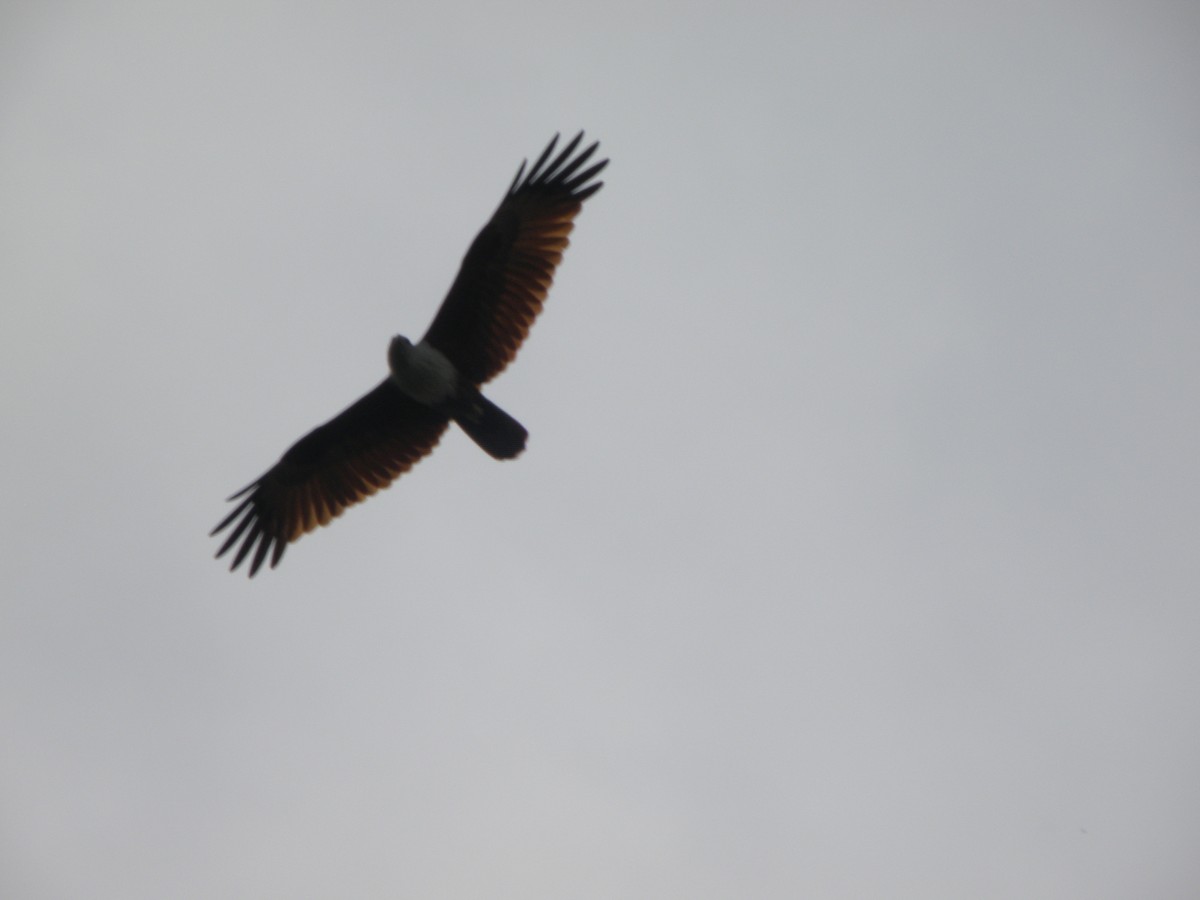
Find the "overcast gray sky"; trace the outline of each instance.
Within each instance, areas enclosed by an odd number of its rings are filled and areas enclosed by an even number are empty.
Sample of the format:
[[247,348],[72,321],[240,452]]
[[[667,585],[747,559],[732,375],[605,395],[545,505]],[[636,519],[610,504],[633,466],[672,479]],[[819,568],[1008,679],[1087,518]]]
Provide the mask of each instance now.
[[[287,4],[241,0],[201,4],[9,2],[0,7],[0,490],[0,896],[16,900],[210,898],[1193,898],[1200,889],[1200,410],[1200,13],[1192,2]],[[419,336],[522,158],[582,126],[613,161],[579,221],[547,308],[517,362],[489,391],[532,432],[519,461],[496,464],[459,432],[388,491],[292,547],[280,568],[249,580],[211,559],[225,497],[267,469],[290,443],[378,382],[392,333]]]

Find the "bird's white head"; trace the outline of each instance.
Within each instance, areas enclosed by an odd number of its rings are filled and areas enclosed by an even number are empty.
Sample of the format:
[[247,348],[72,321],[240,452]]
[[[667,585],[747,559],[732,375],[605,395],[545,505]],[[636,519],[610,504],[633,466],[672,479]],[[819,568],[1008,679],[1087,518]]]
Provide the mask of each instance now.
[[435,406],[453,396],[459,387],[458,373],[448,358],[435,348],[423,341],[415,345],[405,337],[397,335],[389,343],[388,360],[392,382],[407,395],[427,405]]
[[397,335],[391,339],[388,350],[388,367],[393,372],[404,372],[408,367],[408,358],[413,348],[412,344],[405,336]]

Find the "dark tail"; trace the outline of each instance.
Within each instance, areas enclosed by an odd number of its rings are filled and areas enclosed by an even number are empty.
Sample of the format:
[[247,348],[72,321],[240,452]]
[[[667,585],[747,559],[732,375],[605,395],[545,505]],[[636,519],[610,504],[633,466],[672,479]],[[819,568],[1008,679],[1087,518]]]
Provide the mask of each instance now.
[[474,396],[464,400],[454,413],[454,419],[459,425],[479,446],[496,459],[511,459],[524,451],[528,432],[521,424],[481,394],[475,391]]

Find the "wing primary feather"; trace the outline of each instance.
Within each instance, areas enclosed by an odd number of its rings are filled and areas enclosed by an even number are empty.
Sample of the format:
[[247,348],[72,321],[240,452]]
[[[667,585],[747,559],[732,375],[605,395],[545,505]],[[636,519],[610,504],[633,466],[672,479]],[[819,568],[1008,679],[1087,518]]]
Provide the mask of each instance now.
[[218,558],[226,553],[232,545],[236,543],[247,527],[253,523],[255,518],[254,513],[248,513],[225,540],[216,555]]
[[576,198],[581,202],[590,197],[604,186],[604,182],[597,182],[597,183],[576,194]]
[[272,538],[268,535],[264,533],[260,541],[252,562],[249,573],[251,578],[258,571],[271,548]]
[[210,536],[214,536],[225,528],[235,519],[253,502],[252,498],[248,498],[241,503],[230,513],[210,532]]
[[572,194],[572,198],[577,202],[583,201],[602,186],[603,181],[589,186],[580,191],[576,192],[576,188],[583,185],[607,166],[609,160],[602,160],[563,184]]
[[512,194],[516,189],[521,180],[526,168],[527,160],[523,160],[508,190],[507,194]]
[[548,184],[557,179],[559,169],[570,156],[583,138],[583,133],[581,130],[566,146],[546,169],[538,180],[541,184]]
[[230,502],[238,498],[243,496],[255,488],[261,483],[261,479],[258,479],[227,498],[226,502]]
[[560,135],[557,132],[539,157],[533,167],[530,168],[529,173],[524,182],[527,185],[537,181],[540,175],[540,171],[543,165],[553,152]]
[[287,540],[276,540],[269,564],[272,569],[276,567],[282,558],[288,545]]
[[567,181],[594,153],[598,147],[598,142],[591,145],[573,159],[563,168],[559,171],[555,173],[553,180],[557,183],[562,183],[569,186]]
[[242,562],[258,540],[262,537],[262,531],[260,526],[256,523],[239,548],[230,567],[231,571],[235,570]]

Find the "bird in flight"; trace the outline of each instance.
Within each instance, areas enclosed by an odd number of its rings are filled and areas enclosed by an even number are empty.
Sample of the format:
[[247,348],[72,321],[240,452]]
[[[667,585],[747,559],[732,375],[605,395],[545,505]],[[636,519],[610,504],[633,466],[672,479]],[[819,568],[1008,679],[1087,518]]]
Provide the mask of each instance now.
[[264,475],[228,499],[240,503],[210,532],[210,537],[233,525],[216,554],[218,558],[236,546],[231,572],[249,557],[252,577],[267,559],[274,568],[288,545],[388,485],[432,450],[452,420],[494,459],[512,459],[524,450],[528,432],[521,424],[482,395],[479,389],[511,363],[544,303],[582,203],[604,184],[592,179],[606,167],[607,159],[587,165],[599,145],[595,142],[578,153],[582,131],[556,155],[557,134],[527,172],[524,161],[498,208],[471,244],[456,277],[424,337],[415,345],[402,335],[392,338],[387,352],[389,376],[351,406],[292,445]]

